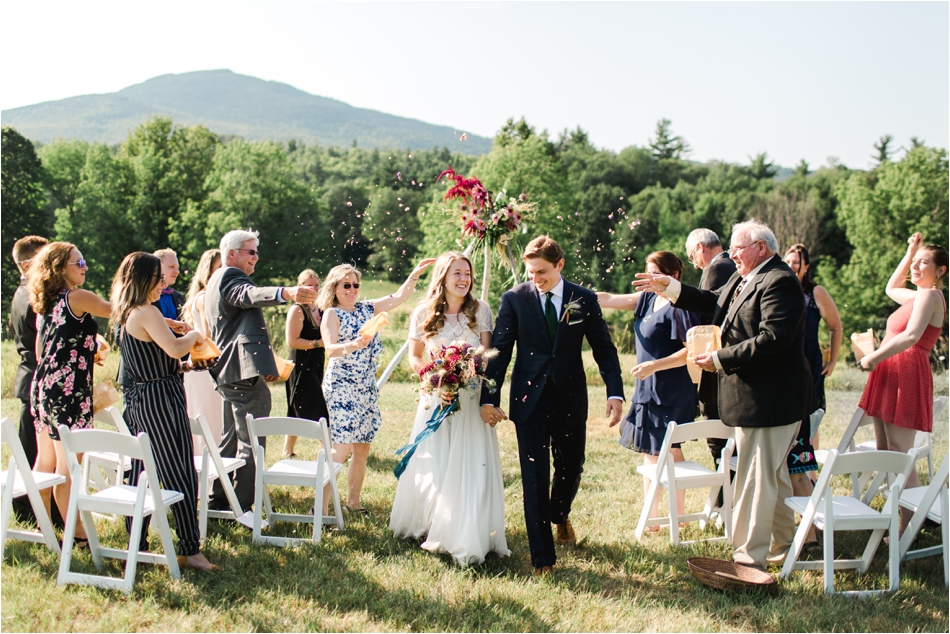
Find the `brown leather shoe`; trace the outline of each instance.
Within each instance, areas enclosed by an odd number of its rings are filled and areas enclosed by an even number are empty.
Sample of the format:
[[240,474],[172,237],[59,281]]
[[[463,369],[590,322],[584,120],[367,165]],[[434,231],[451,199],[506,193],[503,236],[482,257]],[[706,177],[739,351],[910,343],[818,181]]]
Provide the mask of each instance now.
[[569,518],[565,518],[564,524],[554,524],[557,528],[556,537],[558,542],[563,545],[576,545],[576,535]]
[[553,566],[548,565],[544,566],[540,566],[535,569],[535,576],[542,576],[551,575],[553,572]]

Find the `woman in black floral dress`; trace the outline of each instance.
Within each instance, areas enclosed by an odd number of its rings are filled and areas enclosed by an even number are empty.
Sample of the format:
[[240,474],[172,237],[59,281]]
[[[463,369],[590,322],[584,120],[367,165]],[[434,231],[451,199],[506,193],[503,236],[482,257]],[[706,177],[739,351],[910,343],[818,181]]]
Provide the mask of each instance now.
[[[98,328],[93,316],[110,317],[111,305],[93,293],[78,289],[85,281],[86,263],[81,253],[73,244],[53,241],[35,256],[28,275],[31,307],[38,316],[37,354],[38,364],[31,388],[31,408],[36,420],[38,454],[34,470],[66,476],[66,483],[54,487],[53,494],[62,516],[66,517],[71,481],[63,448],[59,441],[58,426],[64,424],[74,430],[93,427],[92,398],[93,369]],[[76,543],[81,547],[87,543],[84,528],[80,523],[76,528]],[[43,499],[49,505],[48,492]]]

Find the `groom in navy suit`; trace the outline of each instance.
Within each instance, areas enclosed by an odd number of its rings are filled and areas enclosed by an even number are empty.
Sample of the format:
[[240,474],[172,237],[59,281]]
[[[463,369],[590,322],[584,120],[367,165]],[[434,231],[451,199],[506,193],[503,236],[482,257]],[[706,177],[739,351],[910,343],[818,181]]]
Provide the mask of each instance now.
[[[588,406],[586,379],[581,353],[583,338],[587,338],[607,388],[607,414],[613,427],[621,417],[623,397],[622,375],[616,349],[612,342],[596,296],[592,291],[566,281],[560,276],[565,262],[562,247],[548,236],[541,236],[529,242],[523,256],[529,281],[503,294],[491,344],[499,354],[488,363],[487,378],[495,382],[495,388],[484,387],[481,396],[481,417],[492,426],[508,417],[500,408],[500,392],[516,341],[518,350],[511,378],[510,409],[518,440],[524,499],[524,509],[532,563],[538,575],[550,573],[557,560],[550,524],[556,524],[558,542],[571,545],[577,541],[569,517],[572,503],[579,486],[584,463]],[[551,486],[550,461],[553,453],[554,482]]]

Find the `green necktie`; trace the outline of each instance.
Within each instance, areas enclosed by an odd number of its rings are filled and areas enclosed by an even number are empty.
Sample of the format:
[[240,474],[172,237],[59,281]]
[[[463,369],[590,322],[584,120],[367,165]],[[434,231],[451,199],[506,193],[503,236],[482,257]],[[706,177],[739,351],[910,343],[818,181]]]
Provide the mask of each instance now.
[[553,292],[547,292],[546,294],[545,309],[545,317],[552,344],[552,347],[555,341],[557,328],[557,312],[552,300]]

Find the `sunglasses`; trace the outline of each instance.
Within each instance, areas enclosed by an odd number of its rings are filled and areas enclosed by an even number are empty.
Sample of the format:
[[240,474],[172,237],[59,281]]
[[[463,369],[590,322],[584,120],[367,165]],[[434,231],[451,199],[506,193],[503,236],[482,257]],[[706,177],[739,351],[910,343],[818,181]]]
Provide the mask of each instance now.
[[259,256],[260,254],[261,253],[257,250],[251,249],[235,249],[238,251],[243,251],[247,252],[252,256]]
[[346,290],[350,290],[351,288],[358,289],[360,288],[360,283],[342,283],[341,286]]
[[70,265],[78,265],[80,269],[85,269],[87,268],[86,261],[83,259],[79,259],[78,261],[72,262],[68,262],[65,264]]

